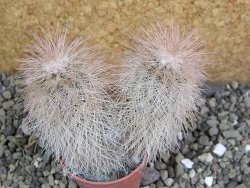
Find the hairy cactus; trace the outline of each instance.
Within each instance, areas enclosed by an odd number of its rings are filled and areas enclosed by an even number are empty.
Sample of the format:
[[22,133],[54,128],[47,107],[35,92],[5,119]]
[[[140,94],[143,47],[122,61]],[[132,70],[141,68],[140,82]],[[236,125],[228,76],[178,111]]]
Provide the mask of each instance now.
[[159,153],[168,151],[176,148],[179,144],[177,136],[180,131],[186,132],[192,125],[199,107],[203,102],[201,92],[201,87],[206,79],[206,77],[203,71],[204,67],[208,62],[205,58],[206,53],[201,49],[202,43],[195,30],[187,34],[180,30],[178,25],[173,22],[172,27],[168,28],[164,22],[156,20],[155,24],[152,24],[149,29],[142,29],[141,32],[132,36],[131,43],[128,52],[125,53],[121,67],[117,84],[117,88],[119,88],[118,107],[120,124],[126,127],[123,136],[125,150],[128,160],[132,159],[133,163],[137,164],[141,162],[146,155],[149,160],[154,160]]
[[87,179],[98,181],[106,181],[111,173],[120,169],[119,155],[117,154],[119,145],[112,134],[112,126],[114,125],[111,111],[113,103],[106,91],[107,81],[103,75],[107,69],[103,64],[103,58],[95,47],[89,45],[87,37],[80,37],[70,42],[66,40],[66,31],[61,32],[56,32],[55,36],[43,31],[43,36],[34,35],[35,43],[29,47],[27,57],[21,60],[21,76],[23,77],[24,89],[24,107],[28,114],[22,126],[24,129],[32,131],[38,139],[41,146],[49,156],[51,154],[56,161],[63,161],[65,168],[75,175],[79,175]]

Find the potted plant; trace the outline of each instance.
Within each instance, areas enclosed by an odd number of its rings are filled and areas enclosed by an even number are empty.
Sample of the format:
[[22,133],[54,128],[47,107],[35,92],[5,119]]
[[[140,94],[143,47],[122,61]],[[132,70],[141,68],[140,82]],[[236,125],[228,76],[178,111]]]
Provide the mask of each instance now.
[[146,161],[154,161],[158,153],[171,150],[178,145],[177,134],[182,131],[187,131],[193,121],[198,108],[202,103],[200,87],[205,79],[203,68],[206,63],[203,52],[199,50],[201,46],[200,40],[194,38],[195,31],[185,35],[179,31],[179,27],[174,24],[170,30],[161,22],[156,20],[156,24],[147,30],[133,36],[130,47],[120,60],[124,63],[119,74],[115,74],[115,89],[112,94],[107,91],[111,89],[111,81],[106,77],[110,67],[104,64],[105,60],[96,47],[90,45],[86,37],[81,37],[70,42],[66,40],[66,29],[62,32],[55,31],[53,35],[43,31],[42,38],[38,34],[34,34],[35,44],[29,47],[28,55],[21,60],[21,74],[24,86],[24,107],[28,114],[22,125],[23,130],[31,132],[37,137],[40,145],[45,151],[49,155],[62,166],[66,173],[77,181],[79,186],[87,188],[138,188]]

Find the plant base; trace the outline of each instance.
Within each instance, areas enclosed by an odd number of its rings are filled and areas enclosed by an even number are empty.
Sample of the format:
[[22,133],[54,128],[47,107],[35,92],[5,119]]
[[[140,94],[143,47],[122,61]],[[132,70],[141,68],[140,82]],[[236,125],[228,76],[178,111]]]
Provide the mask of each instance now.
[[146,166],[145,163],[141,163],[136,169],[126,176],[122,178],[113,181],[105,182],[97,182],[89,181],[85,179],[81,178],[77,176],[75,177],[75,181],[76,181],[80,188],[139,188],[143,172],[144,167]]

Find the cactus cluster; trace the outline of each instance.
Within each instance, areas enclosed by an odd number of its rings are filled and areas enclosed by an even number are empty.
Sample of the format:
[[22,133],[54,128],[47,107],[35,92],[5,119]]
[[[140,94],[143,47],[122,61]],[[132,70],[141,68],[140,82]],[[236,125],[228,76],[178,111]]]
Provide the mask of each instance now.
[[159,153],[171,150],[178,146],[177,136],[179,132],[186,132],[192,125],[199,108],[202,103],[201,87],[204,83],[206,77],[203,71],[207,62],[204,58],[205,53],[201,50],[202,44],[194,31],[187,34],[181,32],[177,24],[173,24],[170,29],[162,22],[158,20],[148,29],[144,29],[132,36],[130,48],[122,55],[120,68],[119,72],[114,74],[115,78],[115,83],[107,77],[108,70],[112,69],[112,66],[105,64],[105,59],[96,46],[90,45],[87,36],[77,38],[71,42],[66,39],[66,29],[60,32],[56,31],[52,34],[44,31],[41,37],[34,33],[35,44],[28,47],[27,56],[22,59],[20,69],[24,87],[23,97],[24,101],[24,108],[28,113],[22,125],[24,131],[31,131],[38,139],[40,145],[56,162],[63,162],[65,168],[73,174],[93,181],[109,181],[112,173],[120,173],[125,174],[129,173],[128,167],[134,167],[140,163],[146,158],[153,162]]

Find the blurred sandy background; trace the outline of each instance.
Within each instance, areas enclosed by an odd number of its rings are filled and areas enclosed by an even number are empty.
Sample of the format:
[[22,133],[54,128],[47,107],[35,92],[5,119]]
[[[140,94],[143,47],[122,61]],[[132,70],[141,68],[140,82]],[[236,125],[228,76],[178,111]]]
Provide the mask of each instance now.
[[0,71],[8,71],[13,72],[17,65],[16,59],[22,56],[26,44],[32,42],[31,33],[38,30],[39,26],[46,27],[57,25],[68,25],[70,37],[86,33],[90,34],[93,40],[105,50],[116,52],[122,49],[120,44],[126,43],[129,33],[139,28],[140,25],[144,26],[155,16],[159,16],[167,21],[173,15],[180,22],[181,26],[187,26],[191,28],[198,27],[202,29],[202,33],[206,41],[206,48],[213,52],[211,58],[217,62],[208,71],[210,78],[215,81],[224,82],[229,82],[233,80],[244,82],[250,82],[250,0],[144,0],[109,0],[105,1],[99,0],[0,0]]

